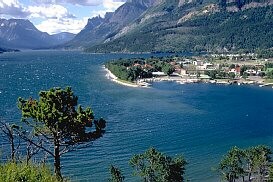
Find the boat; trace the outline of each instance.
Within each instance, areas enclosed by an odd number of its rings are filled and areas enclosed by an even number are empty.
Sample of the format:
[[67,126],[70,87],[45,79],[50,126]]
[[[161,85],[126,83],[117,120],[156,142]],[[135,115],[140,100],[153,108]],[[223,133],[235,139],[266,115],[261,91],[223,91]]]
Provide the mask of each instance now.
[[137,84],[141,87],[147,87],[151,86],[151,84],[143,81],[142,81]]

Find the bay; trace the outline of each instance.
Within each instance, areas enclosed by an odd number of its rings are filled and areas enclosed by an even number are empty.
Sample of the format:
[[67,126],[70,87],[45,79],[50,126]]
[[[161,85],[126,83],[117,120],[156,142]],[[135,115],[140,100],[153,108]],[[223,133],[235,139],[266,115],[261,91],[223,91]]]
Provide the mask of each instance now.
[[[119,85],[107,79],[102,66],[106,61],[123,57],[148,57],[152,55],[112,54],[86,54],[78,52],[38,51],[28,51],[30,52],[8,53],[0,54],[0,118],[7,122],[20,122],[20,113],[16,106],[17,97],[30,97],[37,98],[38,92],[56,86],[60,87],[71,86],[75,93],[79,98],[79,102],[83,107],[91,106],[94,111],[96,117],[103,117],[107,122],[106,134],[100,139],[94,142],[90,147],[66,154],[62,157],[63,171],[64,175],[75,181],[107,181],[109,176],[108,167],[113,164],[121,168],[126,177],[126,181],[139,181],[137,177],[132,177],[132,170],[128,163],[133,154],[142,153],[152,145],[164,153],[173,156],[183,154],[189,163],[186,168],[186,177],[191,181],[219,181],[218,173],[211,169],[216,168],[221,158],[232,146],[245,147],[261,144],[269,145],[273,150],[273,88],[260,88],[256,86],[228,86],[205,84],[191,84],[181,85],[171,82],[154,83],[152,88],[132,88]],[[0,147],[4,154],[6,147],[4,141],[0,138]]]

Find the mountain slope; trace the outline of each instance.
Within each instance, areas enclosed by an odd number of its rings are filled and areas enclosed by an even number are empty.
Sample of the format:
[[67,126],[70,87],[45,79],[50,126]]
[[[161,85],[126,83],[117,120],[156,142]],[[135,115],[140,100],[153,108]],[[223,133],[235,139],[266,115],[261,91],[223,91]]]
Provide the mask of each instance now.
[[95,46],[91,46],[87,50],[91,52],[135,52],[168,51],[223,51],[254,50],[258,48],[266,49],[273,47],[273,34],[272,23],[273,15],[272,0],[249,0],[247,1],[233,0],[228,1],[222,0],[220,2],[212,0],[163,0],[155,6],[152,6],[133,23],[128,26],[123,28],[111,41]]
[[136,20],[139,16],[155,3],[156,0],[129,0],[120,7],[113,13],[107,13],[104,18],[98,17],[93,18],[88,20],[88,22],[84,29],[78,34],[76,36],[73,40],[66,44],[65,43],[65,47],[70,48],[75,48],[82,47],[99,44],[105,41],[109,41],[125,26]]
[[47,33],[39,31],[29,20],[19,19],[12,19],[8,20],[4,19],[0,19],[0,45],[4,47],[10,48],[29,49],[47,48],[53,46],[64,43],[72,39],[75,36],[72,34],[62,34],[50,35]]
[[75,36],[75,34],[67,32],[62,32],[60,33],[51,35],[51,36],[53,40],[55,45],[63,44],[69,42],[67,41],[71,41]]

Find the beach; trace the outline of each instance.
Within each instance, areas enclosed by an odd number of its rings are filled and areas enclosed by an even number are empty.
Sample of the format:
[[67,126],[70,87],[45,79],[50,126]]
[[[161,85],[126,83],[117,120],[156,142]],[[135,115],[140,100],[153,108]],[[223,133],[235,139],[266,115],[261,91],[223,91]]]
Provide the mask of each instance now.
[[109,70],[104,66],[103,65],[103,69],[108,73],[106,73],[106,77],[112,81],[125,86],[132,87],[139,87],[139,85],[132,83],[126,83],[122,81],[121,81]]

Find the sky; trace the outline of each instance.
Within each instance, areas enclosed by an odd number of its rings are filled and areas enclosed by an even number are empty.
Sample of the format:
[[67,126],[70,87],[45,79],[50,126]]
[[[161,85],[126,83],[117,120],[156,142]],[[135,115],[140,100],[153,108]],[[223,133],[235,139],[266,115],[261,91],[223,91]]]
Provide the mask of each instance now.
[[29,19],[40,31],[47,32],[50,34],[65,32],[77,33],[84,28],[87,23],[88,19],[99,15],[104,18],[105,13],[114,11],[127,0],[0,0],[0,18],[11,19],[11,18],[24,19]]

